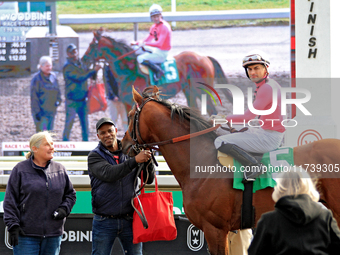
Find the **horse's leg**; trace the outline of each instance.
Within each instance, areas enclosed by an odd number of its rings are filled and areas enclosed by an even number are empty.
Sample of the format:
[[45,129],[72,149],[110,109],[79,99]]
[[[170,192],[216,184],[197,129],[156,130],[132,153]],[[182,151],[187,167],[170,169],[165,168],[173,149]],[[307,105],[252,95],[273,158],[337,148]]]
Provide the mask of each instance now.
[[227,234],[224,230],[218,229],[209,223],[208,225],[203,226],[203,230],[208,246],[209,253],[212,255],[226,255],[228,254],[227,247],[227,243],[226,238],[227,240]]
[[228,248],[228,254],[231,255],[246,255],[248,254],[248,250],[252,236],[252,230],[250,229],[244,229],[242,230],[238,230],[237,233],[230,231],[228,234],[227,242]]

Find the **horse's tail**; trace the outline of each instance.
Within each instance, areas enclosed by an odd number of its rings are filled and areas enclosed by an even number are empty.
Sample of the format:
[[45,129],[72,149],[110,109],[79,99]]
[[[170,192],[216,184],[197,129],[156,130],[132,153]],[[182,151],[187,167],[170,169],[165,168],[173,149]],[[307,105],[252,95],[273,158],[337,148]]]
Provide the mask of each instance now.
[[106,88],[106,92],[109,99],[113,99],[115,97],[119,97],[119,92],[118,83],[111,71],[109,66],[107,65],[105,65],[103,69],[103,80]]
[[[215,73],[215,79],[217,79],[218,83],[221,84],[228,84],[228,82],[224,72],[221,66],[217,60],[215,58],[208,56],[208,57],[212,63],[214,67]],[[229,90],[223,89],[222,91],[223,93],[230,102],[233,103],[233,99],[232,95]]]

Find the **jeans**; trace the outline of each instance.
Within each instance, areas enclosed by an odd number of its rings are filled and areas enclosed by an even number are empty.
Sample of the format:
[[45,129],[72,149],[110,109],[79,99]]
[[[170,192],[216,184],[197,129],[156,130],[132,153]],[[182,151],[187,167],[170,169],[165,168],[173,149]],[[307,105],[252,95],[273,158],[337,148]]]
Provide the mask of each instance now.
[[59,255],[62,236],[52,237],[40,238],[42,237],[36,237],[24,236],[20,235],[19,238],[18,245],[14,246],[13,249],[13,254],[16,255]]
[[87,101],[86,100],[82,101],[74,101],[67,99],[65,105],[66,117],[65,121],[65,125],[63,133],[63,141],[69,141],[70,135],[70,134],[76,115],[78,115],[80,123],[82,130],[82,140],[84,141],[88,141],[89,126],[88,115]]
[[36,132],[38,132],[46,130],[53,130],[54,127],[55,113],[51,115],[49,115],[41,116],[41,120],[39,121],[38,122],[34,116],[33,119],[35,123],[36,128]]
[[94,215],[92,229],[92,255],[110,255],[112,247],[117,236],[118,237],[123,250],[125,255],[142,255],[142,244],[133,244],[132,224],[132,220],[127,220],[122,218],[116,219]]

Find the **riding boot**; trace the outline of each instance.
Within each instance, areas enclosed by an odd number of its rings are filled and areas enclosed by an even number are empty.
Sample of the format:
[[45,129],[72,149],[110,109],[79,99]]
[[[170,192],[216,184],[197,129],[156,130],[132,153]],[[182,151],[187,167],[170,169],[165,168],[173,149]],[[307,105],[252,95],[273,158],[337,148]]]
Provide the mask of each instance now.
[[155,81],[158,81],[164,73],[161,67],[155,63],[153,63],[147,60],[145,60],[140,64],[142,64],[148,67],[154,72],[154,76],[153,77]]
[[224,143],[217,149],[220,151],[229,155],[233,157],[238,161],[244,166],[245,166],[244,177],[244,181],[242,182],[254,181],[257,177],[263,173],[263,167],[262,163],[260,163],[251,155],[247,152],[236,145],[234,144],[228,144],[230,143],[224,144]]

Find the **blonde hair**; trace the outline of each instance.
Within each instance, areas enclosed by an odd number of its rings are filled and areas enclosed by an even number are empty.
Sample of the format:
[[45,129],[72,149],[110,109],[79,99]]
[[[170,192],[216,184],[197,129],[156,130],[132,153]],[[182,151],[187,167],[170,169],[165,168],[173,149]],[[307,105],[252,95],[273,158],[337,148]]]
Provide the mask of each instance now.
[[51,65],[53,64],[52,59],[50,56],[42,56],[39,60],[39,64],[37,66],[38,70],[39,69],[47,63],[50,63]]
[[281,174],[277,178],[277,184],[274,188],[274,191],[272,195],[274,202],[277,202],[281,198],[285,196],[296,196],[302,194],[306,194],[310,196],[313,201],[318,202],[320,197],[315,185],[308,173],[304,169],[300,168],[293,168],[295,169]]
[[41,131],[31,136],[30,141],[30,152],[27,153],[26,156],[27,159],[33,156],[34,156],[34,151],[33,153],[32,147],[34,146],[38,148],[39,148],[44,138],[50,143],[53,142],[53,138],[54,134],[48,131]]

